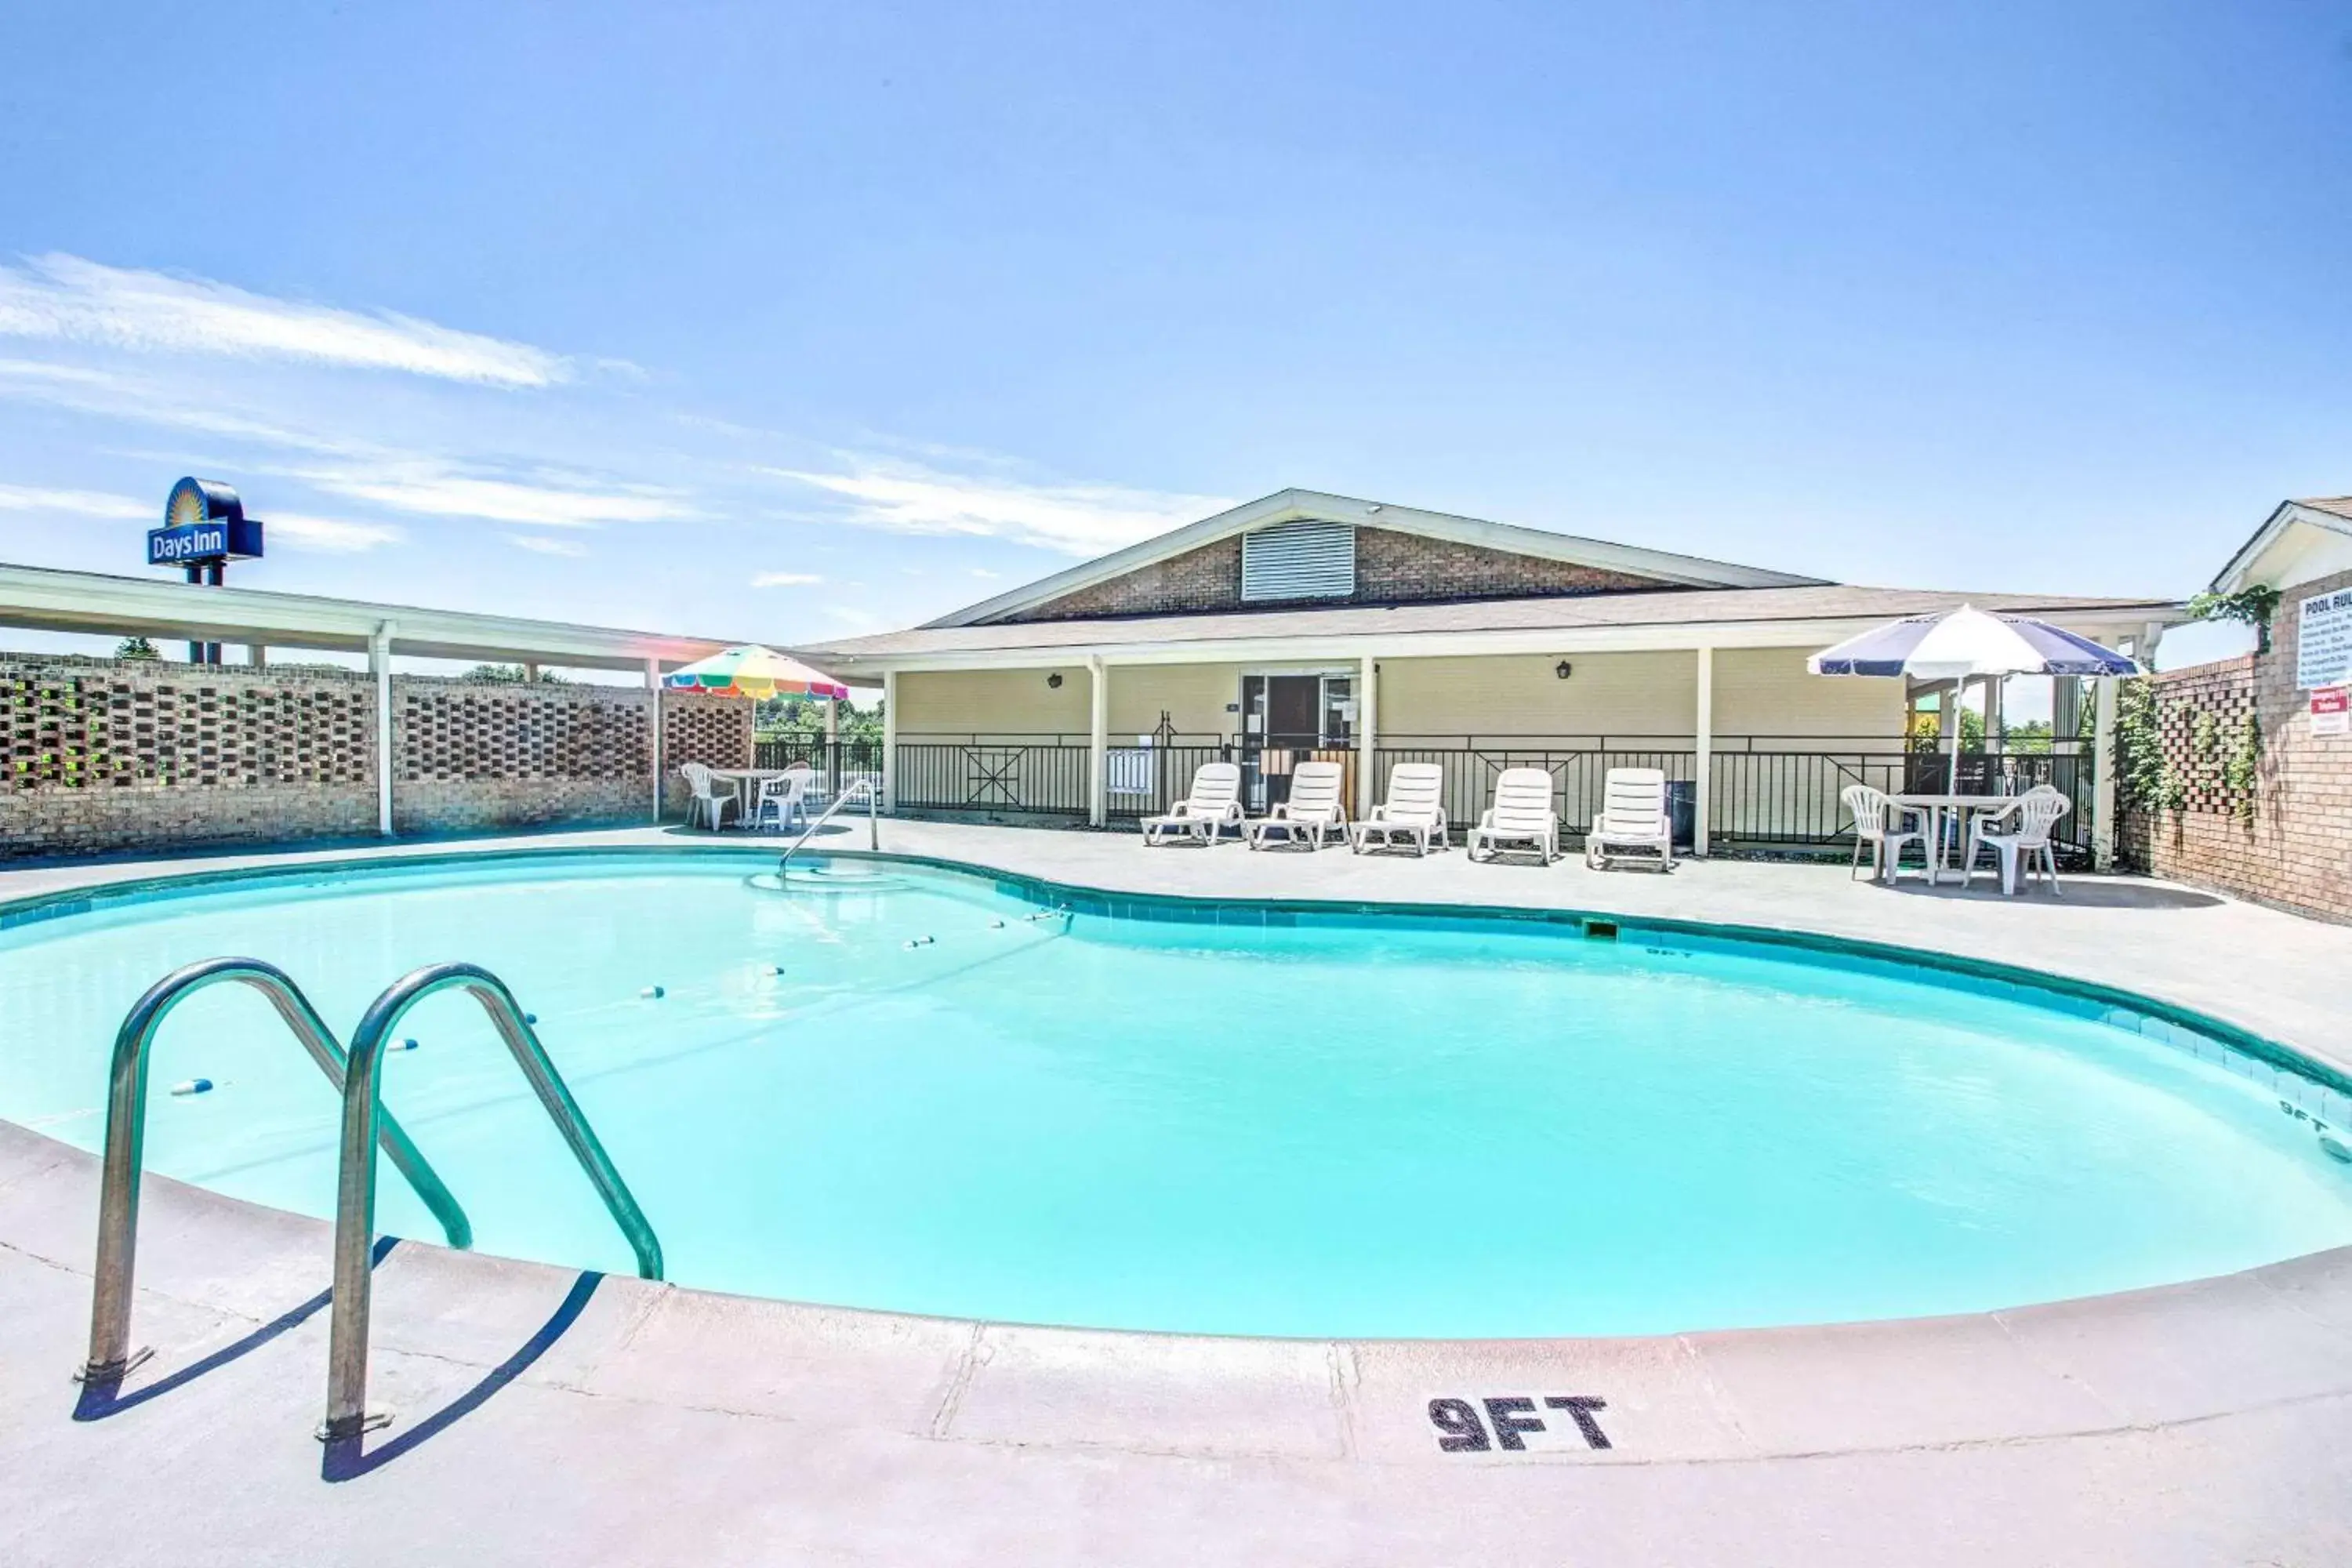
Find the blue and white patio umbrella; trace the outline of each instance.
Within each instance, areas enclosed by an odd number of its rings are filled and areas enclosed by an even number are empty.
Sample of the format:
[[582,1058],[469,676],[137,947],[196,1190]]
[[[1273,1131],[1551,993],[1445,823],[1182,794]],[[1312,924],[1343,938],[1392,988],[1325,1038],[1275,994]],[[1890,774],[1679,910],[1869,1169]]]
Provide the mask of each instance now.
[[[1814,674],[1909,678],[1933,682],[2002,678],[2018,674],[2080,677],[2130,676],[2140,672],[2136,660],[2063,628],[2027,617],[1993,615],[1965,605],[1940,615],[1914,616],[1865,632],[1808,658],[1808,667]],[[1957,788],[1958,730],[1952,731],[1948,789]]]
[[1910,617],[1862,634],[1808,658],[1808,667],[1814,674],[1912,678],[1923,681],[1961,680],[2021,674],[2085,677],[2137,675],[2140,670],[2134,659],[2056,626],[2025,617],[1992,615],[1965,605],[1945,614]]

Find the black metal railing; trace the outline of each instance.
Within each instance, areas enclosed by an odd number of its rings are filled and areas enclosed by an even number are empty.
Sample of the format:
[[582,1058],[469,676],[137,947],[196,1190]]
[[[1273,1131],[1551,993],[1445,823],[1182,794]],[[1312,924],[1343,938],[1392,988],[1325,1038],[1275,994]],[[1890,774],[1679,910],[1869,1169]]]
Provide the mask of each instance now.
[[[1710,841],[1722,846],[1823,847],[1851,842],[1852,824],[1842,794],[1856,783],[1893,794],[2013,794],[2046,783],[2067,795],[2074,808],[2053,831],[2063,849],[2088,853],[2093,763],[2086,742],[2032,740],[2032,750],[1967,751],[1957,759],[1900,737],[1745,735],[1713,737],[1708,773],[1707,829]],[[1580,840],[1598,810],[1607,774],[1612,768],[1656,768],[1665,774],[1679,816],[1696,792],[1696,740],[1686,736],[1383,736],[1378,741],[1376,797],[1390,768],[1399,763],[1432,763],[1444,769],[1444,799],[1449,818],[1458,828],[1471,826],[1490,799],[1496,778],[1507,767],[1538,767],[1551,773],[1564,831]]]
[[1086,737],[992,735],[952,737],[925,735],[898,741],[896,755],[894,810],[1086,818],[1089,806],[1090,749]]
[[825,799],[836,798],[843,790],[860,779],[870,780],[878,787],[883,773],[884,748],[878,740],[828,740],[821,736],[786,736],[755,740],[753,766],[764,769],[782,769],[806,763],[817,774]]
[[[1848,785],[1866,784],[1889,794],[2015,794],[2041,784],[2060,789],[2074,805],[2053,831],[2063,852],[2089,853],[2093,763],[2088,741],[2030,739],[2025,746],[1964,751],[1957,758],[1905,737],[1741,735],[1713,737],[1706,790],[1708,837],[1717,847],[1824,847],[1849,844],[1853,827],[1842,797]],[[1373,799],[1381,798],[1389,769],[1400,763],[1432,763],[1443,769],[1443,800],[1456,827],[1474,825],[1505,769],[1533,766],[1550,773],[1565,833],[1579,841],[1598,812],[1611,768],[1656,768],[1668,779],[1678,837],[1687,840],[1697,792],[1697,751],[1694,737],[1661,735],[1511,736],[1382,734],[1371,758]],[[895,759],[897,810],[1083,820],[1088,816],[1091,765],[1087,737],[1065,733],[901,736]],[[1145,744],[1108,744],[1104,761],[1106,816],[1122,822],[1164,813],[1190,792],[1194,773],[1206,763],[1233,763],[1242,768],[1244,807],[1255,816],[1283,801],[1297,763],[1320,758],[1343,764],[1351,815],[1362,756],[1349,743],[1271,743],[1254,736],[1175,734],[1163,731]],[[878,743],[761,742],[759,766],[784,766],[803,761],[829,773],[828,786],[835,794],[847,779],[881,773]]]

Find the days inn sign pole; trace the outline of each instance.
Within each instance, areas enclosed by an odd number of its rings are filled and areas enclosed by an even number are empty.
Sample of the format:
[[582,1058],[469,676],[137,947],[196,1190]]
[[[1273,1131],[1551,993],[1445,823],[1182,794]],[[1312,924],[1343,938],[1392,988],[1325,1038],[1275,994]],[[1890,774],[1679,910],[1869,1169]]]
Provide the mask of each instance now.
[[[146,532],[148,564],[183,567],[188,584],[219,586],[224,584],[226,564],[230,560],[260,558],[264,553],[262,521],[246,517],[236,490],[224,483],[187,476],[174,485],[167,500],[163,526]],[[221,663],[221,644],[192,641],[189,645],[190,663],[215,665]]]

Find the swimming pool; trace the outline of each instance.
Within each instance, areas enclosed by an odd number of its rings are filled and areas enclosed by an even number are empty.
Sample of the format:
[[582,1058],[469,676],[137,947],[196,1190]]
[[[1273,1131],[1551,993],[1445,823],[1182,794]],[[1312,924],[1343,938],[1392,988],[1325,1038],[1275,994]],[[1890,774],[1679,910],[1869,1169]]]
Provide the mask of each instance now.
[[[0,1116],[95,1150],[111,1037],[134,998],[176,964],[232,952],[284,967],[343,1037],[379,990],[419,964],[459,957],[487,965],[511,986],[656,1228],[677,1283],[772,1297],[992,1320],[1221,1333],[1435,1338],[1634,1333],[1969,1311],[2200,1277],[2352,1242],[2352,1169],[2323,1154],[2309,1118],[2336,1114],[2336,1090],[2110,998],[1811,946],[1627,921],[1112,900],[937,866],[836,858],[782,889],[746,877],[773,858],[707,851],[510,856],[316,868],[47,909],[0,931]],[[631,1256],[478,1009],[443,995],[411,1013],[384,1069],[385,1100],[467,1206],[479,1250],[627,1272]],[[333,1208],[336,1100],[259,997],[233,985],[196,994],[168,1019],[155,1048],[148,1167],[236,1196],[321,1216]],[[380,1180],[381,1228],[434,1239],[424,1208],[388,1166]]]

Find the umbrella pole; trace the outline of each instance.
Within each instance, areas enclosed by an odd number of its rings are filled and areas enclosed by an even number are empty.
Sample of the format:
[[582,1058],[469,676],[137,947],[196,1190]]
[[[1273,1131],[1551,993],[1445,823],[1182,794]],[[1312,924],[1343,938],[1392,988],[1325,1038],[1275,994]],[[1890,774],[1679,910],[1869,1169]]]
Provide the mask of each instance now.
[[1955,679],[1941,701],[1944,736],[1948,756],[1947,794],[1958,794],[1958,763],[1962,726],[1962,699],[1965,688],[1960,680]]

